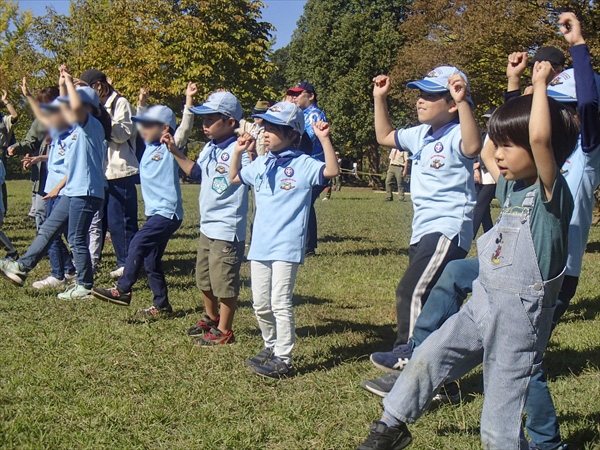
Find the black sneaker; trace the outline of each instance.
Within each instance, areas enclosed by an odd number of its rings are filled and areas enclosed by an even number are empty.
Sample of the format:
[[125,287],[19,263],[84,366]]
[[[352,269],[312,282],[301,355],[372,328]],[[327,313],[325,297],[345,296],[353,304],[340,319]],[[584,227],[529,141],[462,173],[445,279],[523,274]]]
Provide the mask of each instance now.
[[370,380],[366,380],[362,382],[360,386],[367,391],[383,398],[392,390],[396,381],[399,377],[401,373],[395,372],[388,372],[378,378]]
[[267,378],[279,379],[293,377],[295,374],[295,370],[292,365],[287,363],[283,360],[277,356],[273,356],[271,360],[262,365],[252,367],[252,370],[258,375]]
[[173,310],[170,305],[166,307],[158,308],[153,305],[151,307],[137,311],[130,321],[150,321],[157,320],[163,318],[168,317],[173,314]]
[[383,201],[386,202],[392,202],[393,200],[393,198],[386,197]]
[[389,427],[384,423],[380,421],[374,421],[370,429],[370,433],[368,437],[358,449],[359,450],[400,450],[405,448],[410,445],[412,441],[412,437],[405,423],[395,427]]
[[218,329],[220,317],[213,321],[207,314],[201,320],[192,327],[188,329],[187,334],[192,337],[203,336],[205,332],[210,332],[212,328]]
[[132,296],[130,292],[126,292],[117,287],[114,287],[110,289],[102,289],[93,287],[91,291],[92,295],[100,300],[121,306],[130,306]]
[[245,361],[245,365],[249,367],[255,367],[264,365],[272,359],[274,355],[273,348],[265,348],[254,357]]
[[443,386],[437,394],[433,397],[432,402],[436,403],[449,404],[459,404],[461,401],[461,392],[459,386],[457,382],[450,382]]

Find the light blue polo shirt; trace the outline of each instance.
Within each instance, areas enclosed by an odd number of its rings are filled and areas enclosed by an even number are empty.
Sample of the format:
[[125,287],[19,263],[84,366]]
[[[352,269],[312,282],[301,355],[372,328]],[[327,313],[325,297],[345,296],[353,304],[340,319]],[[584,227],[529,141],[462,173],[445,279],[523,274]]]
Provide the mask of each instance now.
[[580,140],[576,149],[563,166],[561,171],[570,189],[574,202],[574,208],[569,229],[569,250],[566,268],[566,275],[570,276],[579,277],[581,273],[582,262],[589,236],[595,203],[594,191],[600,182],[600,146],[587,154],[583,152]]
[[145,148],[140,164],[140,181],[142,194],[145,206],[145,215],[149,217],[159,215],[169,219],[183,219],[183,204],[179,176],[179,166],[174,157],[168,150],[165,144],[155,143],[148,143]]
[[[236,239],[240,242],[246,240],[246,228],[248,208],[248,188],[238,184],[231,184],[229,179],[230,161],[233,155],[237,140],[237,136],[233,136],[217,145],[212,141],[206,144],[198,158],[197,163],[201,170],[201,186],[199,199],[200,217],[200,230],[207,238],[232,242]],[[242,159],[242,166],[249,164],[249,156],[243,152]]]
[[[47,168],[47,176],[45,186],[46,193],[50,192],[55,187],[63,180],[67,173],[65,162],[65,157],[67,149],[67,144],[72,131],[73,130],[69,130],[62,133],[51,131],[52,140],[49,146]],[[58,195],[62,195],[64,189]]]
[[67,147],[64,163],[66,168],[68,180],[61,194],[70,197],[81,197],[88,196],[100,198],[104,198],[105,190],[104,163],[107,152],[104,129],[101,123],[89,113],[85,123],[75,125],[72,132],[66,141]]
[[325,161],[324,151],[321,143],[314,132],[313,123],[321,121],[328,122],[325,113],[313,104],[306,108],[303,112],[305,120],[305,131],[312,142],[313,149],[311,157],[323,162]]
[[[325,184],[324,172],[325,164],[298,151],[287,151],[279,154],[274,165],[271,159],[274,155],[261,156],[240,171],[239,176],[243,183],[254,187],[256,206],[254,229],[261,231],[254,234],[247,259],[259,261],[281,261],[295,263],[304,263],[308,219],[311,202],[312,187]],[[265,172],[269,166],[273,167],[266,175]]]
[[468,252],[471,247],[473,236],[472,215],[476,200],[473,172],[474,159],[465,156],[461,150],[461,136],[460,125],[456,122],[452,122],[432,133],[429,124],[396,131],[396,143],[398,148],[410,152],[412,168],[410,185],[414,214],[410,245],[417,244],[424,235],[438,232],[450,239],[458,238],[458,245]]

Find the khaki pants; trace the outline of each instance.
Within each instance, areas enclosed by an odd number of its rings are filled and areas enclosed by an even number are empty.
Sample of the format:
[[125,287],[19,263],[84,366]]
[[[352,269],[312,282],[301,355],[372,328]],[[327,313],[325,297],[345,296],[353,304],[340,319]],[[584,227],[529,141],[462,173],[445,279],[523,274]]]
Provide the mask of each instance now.
[[398,192],[400,196],[401,200],[405,197],[403,182],[404,184],[404,178],[403,174],[404,170],[404,166],[390,165],[387,172],[386,181],[386,186],[387,198],[391,200],[393,199],[393,186],[394,182],[397,184]]

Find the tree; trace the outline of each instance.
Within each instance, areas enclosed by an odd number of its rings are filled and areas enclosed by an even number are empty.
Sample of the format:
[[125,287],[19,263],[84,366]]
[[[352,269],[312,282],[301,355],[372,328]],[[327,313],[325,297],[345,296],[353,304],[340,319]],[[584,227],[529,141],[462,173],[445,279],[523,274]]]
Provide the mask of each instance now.
[[[360,163],[365,155],[369,171],[377,174],[380,170],[380,148],[376,142],[373,121],[372,78],[379,73],[389,73],[404,38],[398,27],[405,17],[407,0],[385,0],[374,2],[367,0],[308,0],[288,49],[289,60],[286,71],[288,86],[302,79],[313,82],[318,92],[318,100],[331,122],[333,136],[337,147],[342,149],[346,155],[355,156]],[[398,126],[405,121],[403,116],[395,116]],[[380,177],[371,177],[371,183],[380,182]],[[396,111],[398,105],[391,105]]]
[[140,87],[148,89],[156,100],[179,110],[183,93],[189,80],[198,82],[200,94],[206,96],[217,88],[231,89],[247,108],[258,98],[270,93],[265,87],[268,76],[274,69],[274,65],[266,60],[270,47],[271,24],[261,21],[262,2],[251,0],[79,0],[72,2],[69,16],[59,15],[52,9],[36,23],[36,33],[39,44],[54,67],[65,60],[75,74],[91,67],[103,70],[113,79],[117,88],[130,99],[136,97]]

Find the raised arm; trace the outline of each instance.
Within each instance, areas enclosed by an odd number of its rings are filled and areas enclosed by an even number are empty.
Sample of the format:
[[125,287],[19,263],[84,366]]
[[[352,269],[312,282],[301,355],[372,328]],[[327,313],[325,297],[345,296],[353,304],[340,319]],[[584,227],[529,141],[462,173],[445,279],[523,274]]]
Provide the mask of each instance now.
[[252,147],[256,145],[255,139],[248,133],[244,133],[243,135],[239,137],[234,151],[230,165],[230,171],[229,176],[231,184],[241,184],[241,179],[239,175],[242,163],[242,156],[244,152],[252,152]]
[[373,90],[374,102],[374,107],[375,129],[377,141],[380,145],[392,148],[396,146],[395,130],[391,122],[388,109],[387,98],[391,89],[391,81],[389,77],[384,75],[380,75],[373,78],[374,86]]
[[505,101],[509,100],[514,96],[521,96],[521,79],[528,65],[528,56],[527,52],[514,52],[508,56],[508,63],[506,73],[508,81],[507,90],[505,96]]
[[186,91],[186,102],[181,123],[177,129],[174,138],[177,145],[181,148],[186,146],[194,124],[194,114],[190,110],[193,106],[194,97],[195,97],[198,91],[197,85],[195,83],[189,82]]
[[176,143],[174,137],[167,133],[161,138],[161,143],[164,143],[167,147],[168,151],[172,154],[175,160],[186,175],[191,176],[196,163],[188,158],[180,149]]
[[470,158],[474,158],[480,153],[482,145],[481,134],[474,117],[472,108],[469,102],[469,96],[467,83],[462,76],[457,74],[450,77],[448,81],[450,92],[457,106],[459,118],[462,142],[461,145],[461,150],[464,155]]
[[496,148],[492,140],[487,137],[484,143],[480,158],[489,173],[493,178],[496,183],[500,175],[500,172],[497,165],[495,155]]
[[581,32],[581,24],[573,12],[564,13],[559,17],[560,29],[568,43],[571,44],[571,54],[573,61],[574,75],[576,83],[577,108],[581,127],[581,138],[582,148],[585,153],[596,149],[600,144],[600,119],[598,114],[599,100],[594,71],[592,66],[590,52]]
[[85,123],[88,116],[88,112],[79,95],[74,85],[72,76],[69,74],[66,66],[62,65],[60,68],[60,75],[59,84],[61,92],[61,95],[68,95],[69,99],[69,106],[65,103],[63,104],[62,108],[63,113],[70,123]]
[[5,105],[11,117],[12,121],[12,123],[15,123],[18,118],[18,113],[11,102],[8,99],[8,94],[6,90],[2,90],[2,101]]
[[316,135],[323,147],[325,159],[325,168],[323,174],[324,178],[333,178],[339,175],[340,170],[334,148],[330,138],[330,127],[328,122],[320,121],[313,123],[313,129]]
[[547,86],[554,74],[551,64],[545,61],[535,63],[532,79],[533,85],[533,96],[531,114],[529,124],[530,143],[540,182],[544,189],[547,201],[551,199],[554,184],[556,179],[557,171],[557,165],[554,157],[552,145],[552,126],[547,91]]

